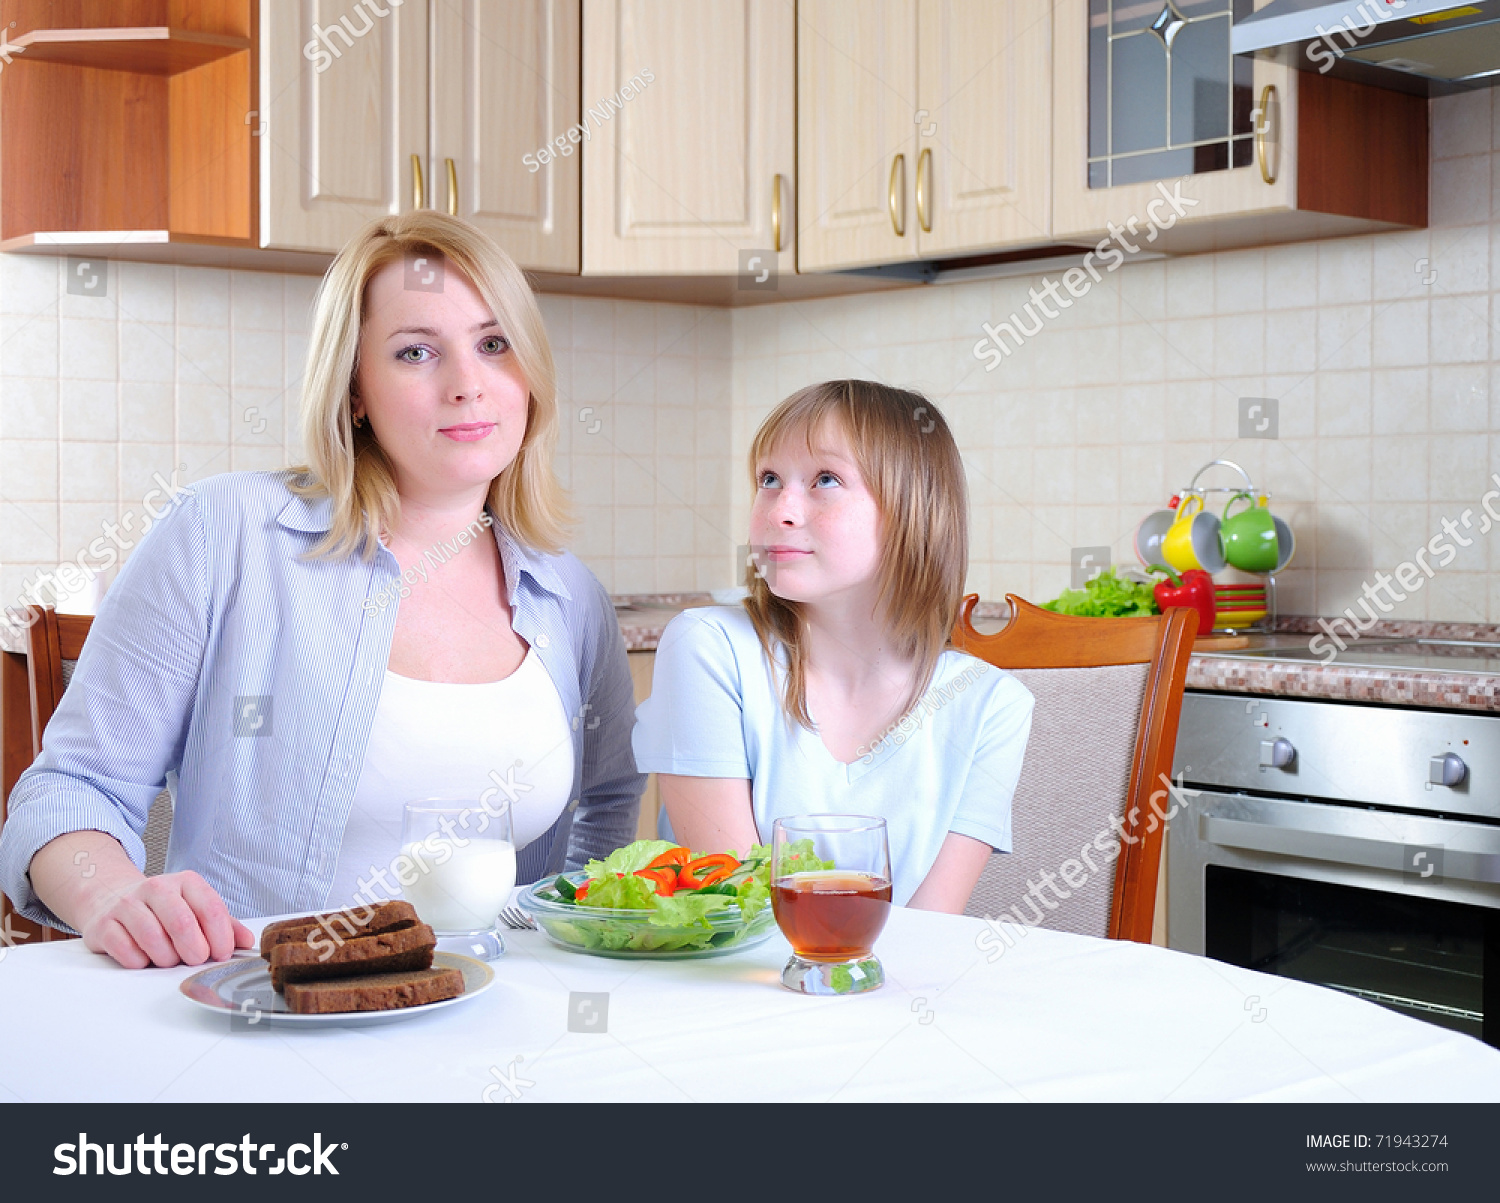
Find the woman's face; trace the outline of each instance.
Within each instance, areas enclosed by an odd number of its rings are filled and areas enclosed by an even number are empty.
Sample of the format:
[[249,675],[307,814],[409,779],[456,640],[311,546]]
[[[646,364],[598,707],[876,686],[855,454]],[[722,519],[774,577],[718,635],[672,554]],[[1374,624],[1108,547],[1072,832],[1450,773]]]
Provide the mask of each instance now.
[[483,489],[515,460],[524,439],[529,413],[529,390],[498,321],[467,278],[443,262],[438,291],[406,287],[406,263],[394,261],[374,276],[367,285],[353,413],[364,416],[395,470],[397,487],[403,498],[435,501]]

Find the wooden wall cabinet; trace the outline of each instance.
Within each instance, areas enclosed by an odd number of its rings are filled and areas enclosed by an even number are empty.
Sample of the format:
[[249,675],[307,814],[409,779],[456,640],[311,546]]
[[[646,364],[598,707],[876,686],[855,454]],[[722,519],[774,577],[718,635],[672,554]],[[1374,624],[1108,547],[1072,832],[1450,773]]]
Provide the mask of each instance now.
[[[1171,223],[1148,248],[1178,253],[1329,237],[1427,224],[1428,110],[1422,98],[1298,71],[1268,59],[1236,60],[1224,79],[1198,78],[1193,82],[1215,109],[1233,113],[1227,162],[1218,166],[1219,145],[1192,145],[1193,98],[1187,93],[1155,96],[1150,78],[1135,82],[1125,72],[1180,59],[1190,48],[1201,63],[1213,57],[1188,45],[1192,23],[1166,38],[1144,26],[1153,13],[1114,0],[1114,26],[1107,0],[1057,0],[1054,9],[1054,235],[1058,241],[1093,242],[1133,220],[1140,233],[1153,229],[1149,209]],[[1110,40],[1116,48],[1111,77],[1100,68]],[[1181,195],[1180,214],[1162,203],[1164,193]],[[1168,135],[1183,149],[1153,151]],[[1228,18],[1224,16],[1222,38],[1227,52]],[[1153,174],[1151,168],[1175,163],[1182,165]]]
[[803,196],[799,267],[805,271],[860,267],[1045,244],[1051,237],[1051,0],[803,0],[798,5],[798,144]]
[[10,61],[0,69],[0,251],[109,253],[119,243],[138,243],[165,257],[173,244],[191,262],[194,247],[204,250],[254,247],[252,130],[245,117],[254,107],[254,0],[0,0],[0,27],[6,31]]
[[578,120],[579,0],[408,0],[379,18],[363,7],[350,14],[344,0],[290,0],[262,5],[263,87],[268,103],[262,141],[261,246],[334,253],[371,217],[429,207],[460,215],[490,234],[523,267],[569,274],[579,271],[578,201],[579,172],[576,158],[559,158],[531,172],[525,158]]
[[734,275],[742,269],[741,252],[762,251],[775,258],[778,272],[794,272],[796,236],[795,6],[764,0],[584,0],[583,99],[588,132],[581,146],[584,169],[583,270],[585,274]]

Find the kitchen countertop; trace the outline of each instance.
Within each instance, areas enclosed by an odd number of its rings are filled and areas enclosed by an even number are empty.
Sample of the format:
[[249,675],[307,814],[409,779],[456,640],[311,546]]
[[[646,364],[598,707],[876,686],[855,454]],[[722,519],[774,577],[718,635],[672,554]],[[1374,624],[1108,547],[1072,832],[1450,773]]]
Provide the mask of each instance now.
[[[1432,709],[1500,711],[1500,647],[1488,672],[1483,657],[1461,647],[1400,650],[1383,641],[1419,639],[1500,644],[1500,625],[1383,621],[1356,640],[1339,628],[1348,646],[1342,653],[1326,641],[1308,652],[1308,644],[1322,632],[1315,617],[1288,616],[1280,621],[1275,635],[1251,635],[1249,648],[1195,652],[1188,670],[1187,689],[1195,690],[1324,699]],[[684,608],[715,604],[709,594],[617,595],[617,610],[628,651],[653,651],[668,621]],[[1008,610],[1004,603],[980,602],[975,611],[975,626],[986,634],[1002,629]],[[1318,662],[1319,650],[1338,652],[1331,663]],[[1379,643],[1383,650],[1369,653]]]
[[[1500,644],[1500,625],[1382,621],[1355,640],[1341,630],[1348,647],[1327,664],[1317,660],[1319,650],[1337,651],[1326,639],[1308,652],[1308,644],[1322,634],[1317,618],[1290,616],[1282,618],[1274,635],[1252,635],[1250,648],[1195,652],[1189,667],[1187,689],[1322,699],[1433,709],[1500,711],[1500,647],[1489,649],[1491,657],[1459,645],[1469,642]],[[628,652],[654,652],[667,623],[683,609],[716,604],[708,593],[616,594],[617,615]],[[975,611],[976,626],[987,634],[1002,628],[1008,611],[1003,602],[980,602]],[[0,651],[22,652],[22,631],[0,622]],[[1448,640],[1448,645],[1417,648],[1390,645],[1389,640]]]

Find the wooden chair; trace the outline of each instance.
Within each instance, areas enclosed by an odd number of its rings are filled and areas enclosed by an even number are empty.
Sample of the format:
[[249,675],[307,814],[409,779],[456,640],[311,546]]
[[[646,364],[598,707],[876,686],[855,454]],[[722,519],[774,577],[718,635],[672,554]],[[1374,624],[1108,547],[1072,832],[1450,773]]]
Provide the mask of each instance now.
[[[1172,608],[1160,617],[1104,619],[1057,615],[1007,594],[1013,618],[997,635],[980,635],[971,624],[977,595],[965,597],[953,635],[954,646],[1014,674],[1037,698],[1032,729],[1012,808],[1012,853],[991,855],[965,913],[996,920],[1008,947],[1021,928],[1034,926],[1146,943],[1151,940],[1165,821],[1174,801],[1167,789],[1197,617],[1190,609]],[[1121,852],[1111,865],[1105,848]]]
[[[29,606],[24,657],[6,652],[0,705],[3,709],[3,765],[0,769],[0,828],[5,822],[9,795],[21,773],[41,754],[43,731],[58,707],[91,626],[91,616],[59,614],[50,607]],[[163,789],[152,805],[144,838],[147,854],[146,874],[151,875],[162,873],[171,824],[171,800],[169,791]],[[38,925],[15,914],[7,897],[0,893],[0,930],[9,918],[10,930],[41,941],[75,938],[59,930]]]

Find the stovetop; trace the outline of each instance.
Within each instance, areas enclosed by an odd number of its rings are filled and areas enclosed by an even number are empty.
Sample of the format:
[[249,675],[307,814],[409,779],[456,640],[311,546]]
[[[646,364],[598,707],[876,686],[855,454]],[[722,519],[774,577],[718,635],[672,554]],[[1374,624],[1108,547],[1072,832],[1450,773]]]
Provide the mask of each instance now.
[[1341,625],[1337,630],[1347,646],[1342,652],[1326,635],[1284,633],[1252,637],[1252,645],[1246,648],[1210,651],[1205,654],[1217,657],[1263,661],[1280,660],[1301,663],[1328,663],[1330,652],[1335,653],[1332,663],[1342,666],[1446,672],[1500,674],[1500,643],[1380,636],[1373,636],[1351,641]]

